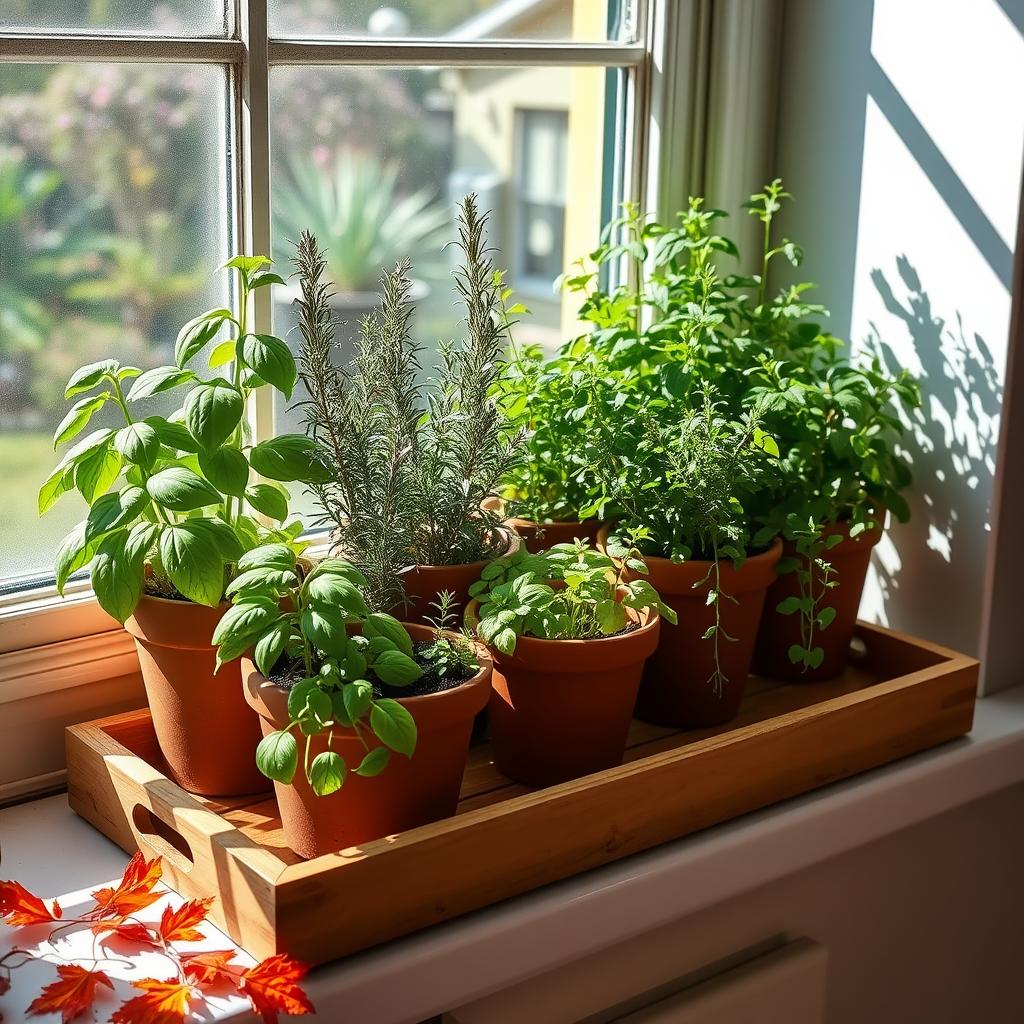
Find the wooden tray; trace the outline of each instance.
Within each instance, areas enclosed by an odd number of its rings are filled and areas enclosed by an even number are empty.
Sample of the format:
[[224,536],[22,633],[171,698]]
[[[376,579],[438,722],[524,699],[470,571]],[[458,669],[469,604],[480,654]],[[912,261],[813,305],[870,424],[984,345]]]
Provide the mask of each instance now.
[[972,728],[978,662],[935,645],[863,623],[854,644],[860,654],[844,676],[830,683],[785,685],[753,679],[738,720],[718,729],[680,732],[634,722],[624,765],[537,792],[510,782],[494,768],[486,744],[472,748],[456,817],[304,863],[284,846],[274,800],[269,796],[220,801],[191,796],[165,777],[148,710],[124,714],[66,730],[70,807],[127,851],[141,850],[164,857],[166,881],[185,896],[218,895],[211,918],[254,957],[284,950],[310,963],[324,962],[511,897],[960,736]]

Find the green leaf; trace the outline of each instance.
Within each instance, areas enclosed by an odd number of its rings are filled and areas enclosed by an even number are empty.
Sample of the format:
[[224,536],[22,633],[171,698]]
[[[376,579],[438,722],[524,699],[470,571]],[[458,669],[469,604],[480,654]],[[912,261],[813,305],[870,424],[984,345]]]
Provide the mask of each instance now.
[[42,515],[52,507],[59,497],[73,489],[73,483],[74,475],[73,470],[59,465],[41,486],[38,495],[38,514]]
[[505,627],[498,631],[494,636],[492,640],[493,645],[498,651],[507,655],[514,653],[517,637],[515,630],[509,627]]
[[296,720],[306,715],[311,695],[321,693],[317,678],[306,678],[297,683],[288,691],[287,700],[287,706],[288,714],[291,719]]
[[209,357],[208,364],[210,369],[216,369],[233,361],[236,355],[236,343],[234,339],[229,339],[217,345],[212,351]]
[[373,749],[364,756],[359,766],[355,769],[355,773],[363,777],[373,777],[379,775],[387,766],[390,760],[391,753],[387,747],[381,746]]
[[624,607],[616,600],[605,600],[596,602],[595,613],[602,631],[606,635],[612,635],[624,628],[626,624],[626,615]]
[[792,644],[788,650],[788,657],[790,662],[794,664],[802,662],[805,660],[805,650],[800,644]]
[[56,429],[52,443],[55,448],[79,434],[89,422],[96,411],[103,407],[110,397],[108,393],[104,393],[81,399],[73,405]]
[[229,636],[242,637],[252,637],[276,623],[281,613],[276,601],[263,595],[245,595],[237,600],[224,614],[214,630],[212,641],[215,645],[221,645]]
[[127,400],[132,402],[171,390],[188,383],[199,379],[192,371],[182,369],[177,366],[163,366],[153,368],[144,372],[136,379],[127,395]]
[[207,534],[216,546],[224,562],[236,562],[241,557],[243,550],[243,544],[235,530],[220,518],[202,517],[189,520],[194,529]]
[[816,669],[822,664],[824,657],[824,649],[820,647],[815,647],[805,653],[803,660],[806,666],[812,669]]
[[272,780],[286,785],[292,783],[298,762],[298,750],[296,740],[290,732],[278,731],[271,733],[262,739],[256,749],[256,763],[262,774]]
[[359,589],[348,580],[340,576],[331,574],[321,574],[308,579],[305,589],[311,601],[341,608],[347,616],[361,618],[368,615],[369,611],[364,598]]
[[209,483],[196,473],[183,466],[174,466],[157,473],[148,479],[146,486],[151,497],[164,507],[179,512],[189,511],[220,503],[222,499],[221,494]]
[[237,568],[242,571],[258,567],[263,568],[294,569],[296,560],[294,552],[286,544],[280,543],[263,544],[246,552],[237,561]]
[[98,448],[76,465],[74,472],[74,483],[87,503],[91,504],[112,485],[120,473],[122,466],[122,457],[107,444]]
[[261,592],[276,595],[288,589],[297,585],[298,581],[294,572],[266,566],[258,566],[243,572],[231,582],[226,591],[227,597],[245,591]]
[[209,451],[204,450],[199,452],[199,464],[204,476],[223,494],[228,494],[240,497],[245,494],[249,473],[249,465],[243,453],[237,449],[226,445]]
[[216,336],[224,323],[231,319],[231,312],[223,307],[205,312],[187,323],[178,334],[175,345],[175,360],[179,368],[184,368],[189,361]]
[[215,449],[226,441],[233,433],[240,422],[244,411],[244,401],[240,392],[227,381],[215,380],[198,386],[189,393],[185,405],[185,423],[193,437],[207,450]]
[[373,693],[372,683],[364,679],[358,679],[344,686],[342,693],[345,710],[350,722],[358,722],[366,713],[372,703]]
[[143,520],[131,527],[125,545],[126,552],[131,559],[139,561],[144,567],[161,531],[160,526]]
[[73,373],[66,386],[65,393],[65,398],[69,399],[77,395],[88,391],[95,387],[107,375],[115,375],[120,367],[116,360],[106,359],[86,365]]
[[400,651],[411,658],[413,654],[413,642],[407,631],[396,618],[385,613],[373,613],[368,615],[363,625],[363,632],[368,638],[377,637],[382,637],[388,640]]
[[773,437],[760,428],[755,428],[752,437],[752,442],[754,446],[759,448],[771,456],[778,458],[781,454],[777,443]]
[[58,593],[62,594],[67,581],[71,575],[83,568],[90,562],[95,552],[97,543],[86,539],[87,522],[83,521],[75,526],[63,539],[58,547],[55,559],[56,584]]
[[271,265],[272,261],[270,258],[264,255],[256,255],[252,256],[244,255],[237,255],[229,260],[224,264],[222,269],[238,269],[246,276],[263,267]]
[[820,629],[825,631],[835,618],[836,614],[836,608],[828,606],[820,610],[817,616],[817,624]]
[[200,449],[200,445],[183,424],[167,420],[157,416],[150,416],[143,421],[154,429],[161,444],[175,451],[183,451],[196,454]]
[[288,517],[288,497],[284,489],[270,483],[261,482],[250,486],[246,488],[244,495],[249,504],[257,511],[281,523]]
[[411,657],[398,650],[392,650],[381,653],[373,662],[371,667],[373,671],[381,681],[389,685],[398,687],[410,685],[423,675],[423,670]]
[[271,335],[248,334],[241,341],[240,352],[242,361],[262,379],[284,394],[285,398],[290,400],[297,378],[297,370],[294,358],[286,343]]
[[327,482],[330,478],[329,471],[319,458],[315,444],[304,435],[286,434],[260,443],[251,450],[250,460],[253,470],[268,479],[286,482],[296,481],[307,482]]
[[89,511],[86,523],[85,540],[97,540],[107,533],[126,525],[136,518],[149,503],[149,496],[143,488],[135,486],[127,486],[120,491],[101,495],[93,504]]
[[263,635],[254,647],[254,661],[259,671],[265,676],[269,676],[288,643],[291,633],[290,621],[283,617],[267,631]]
[[285,285],[286,281],[278,274],[270,272],[266,272],[257,275],[250,280],[249,284],[250,290],[254,290],[258,288],[274,284]]
[[348,638],[343,617],[340,610],[318,605],[303,610],[300,623],[303,634],[322,652],[339,658],[344,656]]
[[781,601],[777,606],[776,610],[779,614],[786,615],[794,614],[800,610],[800,598],[797,596],[789,596]]
[[135,608],[142,594],[144,579],[144,567],[140,559],[131,557],[126,551],[127,530],[107,535],[100,543],[93,559],[91,578],[93,590],[101,607],[119,623],[124,623]]
[[113,439],[113,446],[131,462],[148,470],[151,468],[159,452],[161,443],[156,431],[150,424],[143,421],[130,424],[117,431]]
[[415,749],[417,734],[415,722],[410,712],[396,700],[383,699],[373,702],[370,712],[370,725],[376,736],[388,747],[411,758]]
[[165,526],[161,532],[159,545],[161,562],[165,571],[180,593],[193,602],[215,608],[220,603],[224,586],[224,560],[216,542],[210,532],[200,525],[201,520],[188,520],[182,523]]
[[310,765],[308,777],[311,788],[317,796],[326,796],[339,790],[345,782],[346,765],[344,759],[334,751],[325,751],[316,756]]

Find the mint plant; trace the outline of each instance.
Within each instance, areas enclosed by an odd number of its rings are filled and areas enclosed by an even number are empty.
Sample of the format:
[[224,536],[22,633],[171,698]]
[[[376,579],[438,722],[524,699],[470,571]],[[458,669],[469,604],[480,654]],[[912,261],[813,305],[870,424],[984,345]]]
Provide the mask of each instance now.
[[[258,769],[272,781],[291,784],[298,766],[300,736],[304,739],[303,770],[315,795],[326,796],[342,787],[350,770],[363,777],[377,776],[388,765],[392,751],[412,758],[417,736],[414,717],[396,700],[379,695],[380,683],[390,687],[407,687],[423,676],[423,668],[415,661],[413,642],[405,628],[389,614],[370,612],[365,596],[366,578],[349,563],[329,558],[305,572],[291,545],[271,542],[244,553],[238,561],[239,574],[227,588],[233,604],[214,631],[218,667],[251,649],[257,670],[273,682],[276,669],[296,677],[288,692],[288,724],[262,739],[256,753]],[[367,751],[357,766],[350,766],[331,746],[337,730],[351,730]],[[312,737],[326,733],[328,749],[310,759]],[[365,736],[371,732],[383,745],[371,747]],[[358,624],[362,631],[350,633],[349,626]]]
[[479,601],[476,630],[478,636],[503,654],[512,654],[521,635],[553,640],[586,640],[616,635],[628,626],[627,608],[654,610],[674,625],[677,614],[661,601],[653,586],[645,578],[626,579],[627,571],[642,575],[648,572],[636,546],[631,546],[618,564],[580,539],[571,544],[560,544],[534,555],[522,550],[489,563],[469,593]]
[[[70,575],[91,564],[92,587],[101,606],[120,623],[130,616],[145,591],[214,607],[222,601],[226,585],[243,553],[270,539],[300,547],[301,521],[288,522],[288,494],[278,482],[324,480],[327,475],[313,445],[304,435],[284,435],[250,446],[243,417],[249,397],[260,388],[272,387],[289,399],[297,379],[296,365],[286,344],[276,337],[250,332],[247,317],[250,295],[257,289],[283,282],[263,256],[237,256],[224,266],[237,273],[240,299],[238,316],[224,307],[205,312],[182,327],[175,345],[175,364],[142,371],[110,359],[88,365],[72,374],[64,395],[77,400],[54,432],[54,448],[76,439],[99,410],[112,407],[121,415],[122,427],[96,429],[70,447],[40,489],[38,503],[42,515],[64,494],[76,488],[90,506],[88,514],[61,543],[56,556],[56,583],[61,593]],[[187,387],[182,406],[169,416],[147,415],[139,409],[146,399]],[[212,345],[207,361],[209,376],[196,369],[197,358]],[[271,529],[263,525],[250,513],[258,513],[283,525]],[[252,482],[252,472],[267,480]]]

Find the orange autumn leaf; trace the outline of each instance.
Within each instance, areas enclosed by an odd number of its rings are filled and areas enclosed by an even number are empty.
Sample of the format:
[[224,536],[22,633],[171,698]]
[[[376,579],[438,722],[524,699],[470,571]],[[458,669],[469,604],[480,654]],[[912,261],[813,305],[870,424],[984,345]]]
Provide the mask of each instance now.
[[159,944],[151,929],[141,922],[128,920],[105,920],[94,923],[90,928],[95,935],[111,935],[118,938],[134,942],[155,946]]
[[297,983],[308,971],[308,967],[284,954],[275,954],[243,972],[239,981],[239,991],[248,996],[255,1011],[262,1016],[264,1024],[276,1024],[279,1012],[298,1016],[315,1012],[313,1005]]
[[110,1018],[112,1024],[182,1024],[189,1011],[188,1005],[193,991],[190,985],[180,983],[174,980],[159,981],[154,979],[144,979],[133,983],[133,987],[142,990],[142,994],[126,1001]]
[[187,978],[194,983],[200,985],[216,985],[226,982],[237,985],[242,969],[232,966],[231,962],[236,956],[236,950],[214,950],[179,954],[182,966]]
[[92,893],[92,897],[96,900],[97,906],[90,916],[105,918],[122,918],[145,908],[158,900],[162,894],[152,891],[161,876],[161,865],[158,857],[148,862],[140,852],[136,852],[127,866],[121,881],[115,889],[104,887]]
[[55,921],[60,919],[62,912],[58,902],[52,901],[52,912],[45,906],[44,902],[15,881],[0,881],[0,919],[12,926],[19,927]]
[[45,987],[40,995],[28,1006],[28,1013],[32,1015],[50,1013],[61,1013],[64,1024],[73,1020],[85,1013],[91,1008],[95,1000],[97,986],[102,984],[111,989],[114,987],[109,978],[104,972],[99,970],[89,971],[76,964],[57,966],[59,980]]
[[205,936],[194,927],[206,919],[209,907],[213,902],[213,898],[204,898],[186,902],[176,909],[170,906],[165,907],[160,921],[159,932],[164,941],[201,941]]

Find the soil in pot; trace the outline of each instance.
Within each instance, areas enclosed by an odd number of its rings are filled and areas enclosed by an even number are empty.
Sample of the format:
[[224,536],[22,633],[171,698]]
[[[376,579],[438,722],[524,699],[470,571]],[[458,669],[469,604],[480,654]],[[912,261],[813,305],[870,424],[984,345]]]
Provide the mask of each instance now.
[[[787,655],[791,646],[803,644],[800,613],[783,615],[776,609],[785,598],[802,596],[796,571],[777,576],[768,593],[755,653],[755,669],[761,675],[789,681],[819,682],[834,678],[843,672],[847,664],[862,594],[873,548],[881,540],[882,529],[868,530],[850,539],[848,524],[829,525],[822,531],[825,537],[839,535],[844,539],[822,556],[836,571],[832,577],[839,585],[828,590],[818,607],[819,613],[826,608],[834,609],[835,617],[825,630],[814,628],[811,647],[820,647],[824,653],[822,663],[816,668],[804,668],[802,663],[793,663]],[[795,546],[790,542],[785,545],[783,557],[798,557]],[[815,568],[814,592],[821,589],[820,569]]]
[[[417,745],[412,759],[394,753],[383,773],[371,778],[358,777],[352,772],[366,752],[351,730],[336,730],[331,748],[343,757],[350,772],[340,791],[318,798],[312,791],[300,766],[291,785],[274,784],[286,842],[298,854],[307,859],[380,839],[454,814],[458,803],[474,717],[487,702],[491,677],[491,661],[481,651],[478,655],[480,669],[468,679],[443,690],[436,680],[419,681],[420,689],[434,690],[410,697],[408,687],[401,697],[390,691],[412,713],[417,725]],[[248,659],[242,658],[242,679],[246,701],[257,711],[264,736],[287,724],[287,687],[268,681]],[[430,641],[434,631],[424,626],[407,626],[417,645]],[[310,758],[327,749],[327,734],[313,737]],[[378,741],[365,729],[363,734],[372,748]]]
[[270,785],[255,766],[255,751],[261,736],[258,721],[243,697],[238,660],[225,665],[215,674],[216,651],[211,642],[213,631],[230,604],[211,609],[182,599],[172,599],[145,594],[124,627],[134,636],[156,736],[171,778],[190,793],[213,796],[232,796],[267,791]]
[[[454,594],[456,605],[455,612],[461,621],[469,600],[468,588],[480,578],[481,573],[491,558],[470,563],[453,565],[417,565],[406,568],[401,575],[407,598],[405,606],[393,610],[393,614],[405,622],[423,624],[438,616],[438,609],[434,605],[440,593],[446,590]],[[517,550],[521,541],[517,534],[501,528],[500,538],[495,547],[493,558],[513,553]]]
[[[729,559],[720,562],[720,588],[723,595],[719,603],[721,631],[736,640],[730,641],[721,635],[717,646],[718,666],[724,679],[716,687],[716,650],[714,638],[703,639],[707,630],[715,624],[715,608],[706,602],[715,574],[705,580],[712,563],[698,560],[676,563],[667,558],[644,556],[650,573],[647,578],[666,604],[677,612],[678,624],[663,623],[657,649],[646,663],[636,705],[636,716],[648,722],[674,728],[704,728],[728,722],[737,716],[749,675],[766,592],[774,579],[774,567],[781,555],[783,545],[778,539],[768,550],[748,557],[737,570]],[[599,537],[602,547],[607,539],[608,529],[603,528]]]
[[657,613],[628,611],[634,627],[614,636],[587,640],[549,640],[519,636],[511,656],[491,650],[494,661],[493,689],[488,707],[492,747],[498,769],[509,778],[534,787],[548,786],[615,766],[622,760],[644,663],[656,648],[661,621]]

